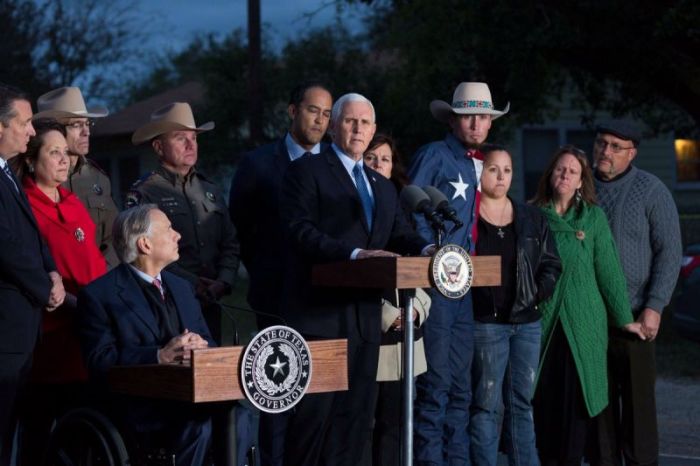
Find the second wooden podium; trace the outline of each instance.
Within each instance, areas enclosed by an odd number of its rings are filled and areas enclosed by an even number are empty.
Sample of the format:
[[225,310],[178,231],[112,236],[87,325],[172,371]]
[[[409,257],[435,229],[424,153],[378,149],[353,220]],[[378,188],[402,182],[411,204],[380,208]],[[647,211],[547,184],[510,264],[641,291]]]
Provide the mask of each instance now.
[[[404,297],[406,315],[413,315],[413,289],[418,288],[429,288],[433,286],[430,277],[431,257],[379,257],[366,259],[340,262],[313,266],[312,283],[317,286],[364,288],[395,289],[401,290]],[[412,325],[405,325],[403,343],[403,411],[404,419],[402,441],[402,457],[404,465],[409,466],[413,464],[413,407],[414,391],[413,378],[414,374],[413,353],[414,334]],[[499,256],[475,256],[471,258],[473,269],[472,287],[487,286],[499,286],[501,281],[501,265]]]

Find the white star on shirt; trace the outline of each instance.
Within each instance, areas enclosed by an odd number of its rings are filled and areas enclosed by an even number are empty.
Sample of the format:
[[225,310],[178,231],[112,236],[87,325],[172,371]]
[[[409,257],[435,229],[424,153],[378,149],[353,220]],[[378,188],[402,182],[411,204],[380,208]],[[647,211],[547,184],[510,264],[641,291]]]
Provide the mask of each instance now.
[[284,374],[284,373],[282,369],[287,363],[285,362],[281,362],[278,356],[275,363],[270,365],[274,370],[273,375],[273,377],[277,375],[279,373]]
[[448,182],[455,188],[455,192],[452,198],[453,200],[461,196],[466,202],[466,191],[469,185],[469,184],[463,182],[461,175],[461,173],[458,173],[458,182]]

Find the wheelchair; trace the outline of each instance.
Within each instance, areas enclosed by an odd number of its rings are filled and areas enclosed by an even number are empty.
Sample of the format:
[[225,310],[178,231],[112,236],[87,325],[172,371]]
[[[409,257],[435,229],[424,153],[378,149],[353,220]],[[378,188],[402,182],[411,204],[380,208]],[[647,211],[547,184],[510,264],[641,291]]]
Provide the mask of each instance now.
[[168,453],[163,449],[142,447],[134,438],[133,434],[129,433],[123,435],[113,422],[104,414],[97,409],[86,407],[71,410],[58,420],[51,434],[44,463],[45,466],[172,466],[176,463],[174,455]]

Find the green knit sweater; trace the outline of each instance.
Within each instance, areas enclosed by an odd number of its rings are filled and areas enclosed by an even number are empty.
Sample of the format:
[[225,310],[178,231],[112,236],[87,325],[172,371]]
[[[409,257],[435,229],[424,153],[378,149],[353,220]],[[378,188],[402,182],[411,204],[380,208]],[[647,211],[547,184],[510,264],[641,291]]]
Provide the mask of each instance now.
[[[608,333],[608,321],[619,328],[633,321],[624,276],[614,242],[604,213],[599,207],[584,204],[579,208],[572,208],[560,217],[552,206],[543,209],[555,238],[563,269],[552,297],[540,306],[543,315],[542,322],[543,351],[541,362],[547,355],[547,348],[556,322],[560,322],[573,356],[589,416],[595,416],[608,405],[607,359]],[[547,383],[542,379],[538,383]]]

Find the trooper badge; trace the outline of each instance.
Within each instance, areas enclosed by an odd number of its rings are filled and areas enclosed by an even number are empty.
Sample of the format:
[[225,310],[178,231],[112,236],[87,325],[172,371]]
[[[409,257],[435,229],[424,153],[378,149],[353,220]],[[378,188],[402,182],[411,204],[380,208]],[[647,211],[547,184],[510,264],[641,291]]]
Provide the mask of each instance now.
[[452,244],[447,244],[438,250],[432,260],[431,265],[431,274],[433,282],[438,291],[446,297],[456,299],[463,297],[469,290],[472,284],[473,274],[473,265],[470,257],[466,251],[460,246]]
[[264,412],[273,413],[279,413],[289,410],[300,401],[307,389],[311,378],[312,364],[310,352],[306,341],[294,329],[284,326],[273,326],[260,331],[247,346],[242,358],[241,369],[241,379],[246,396],[251,403]]

